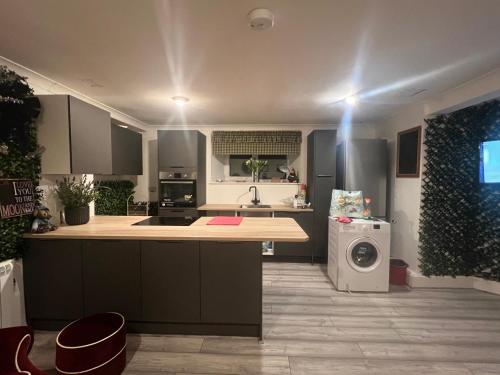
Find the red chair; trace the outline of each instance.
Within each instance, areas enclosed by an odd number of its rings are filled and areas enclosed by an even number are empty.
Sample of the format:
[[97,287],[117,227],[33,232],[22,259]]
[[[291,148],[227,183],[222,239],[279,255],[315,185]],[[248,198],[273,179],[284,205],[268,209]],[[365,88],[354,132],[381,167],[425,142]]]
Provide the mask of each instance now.
[[32,328],[25,326],[21,326],[17,327],[13,327],[0,329],[0,375],[16,375],[20,374],[27,375],[47,375],[35,367],[28,358],[28,354],[32,347],[34,338]]

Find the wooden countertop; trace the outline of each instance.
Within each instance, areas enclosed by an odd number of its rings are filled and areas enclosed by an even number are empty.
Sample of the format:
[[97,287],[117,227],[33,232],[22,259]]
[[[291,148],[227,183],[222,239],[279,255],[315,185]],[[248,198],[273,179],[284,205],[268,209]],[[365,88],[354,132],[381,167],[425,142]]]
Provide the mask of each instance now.
[[306,242],[309,238],[293,218],[245,217],[239,226],[205,225],[212,217],[202,217],[190,226],[131,226],[135,223],[148,218],[144,216],[94,216],[87,224],[74,226],[61,226],[57,230],[42,234],[34,234],[28,233],[23,237],[33,239],[119,239],[142,240],[169,240],[224,241],[265,241],[288,242]]
[[266,212],[277,212],[275,211],[284,212],[313,212],[313,208],[303,208],[305,209],[298,208],[294,208],[289,206],[283,205],[271,205],[271,208],[241,208],[241,204],[206,204],[199,207],[198,206],[198,210],[205,211],[234,211],[245,212],[249,211]]

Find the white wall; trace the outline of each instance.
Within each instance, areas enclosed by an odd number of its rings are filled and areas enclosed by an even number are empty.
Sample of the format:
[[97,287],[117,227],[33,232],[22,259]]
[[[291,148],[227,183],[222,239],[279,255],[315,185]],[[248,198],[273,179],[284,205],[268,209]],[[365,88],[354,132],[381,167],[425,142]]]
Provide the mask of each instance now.
[[397,112],[390,118],[379,122],[378,133],[380,137],[388,139],[390,160],[389,195],[389,212],[392,223],[391,250],[391,256],[400,258],[406,261],[412,270],[418,272],[419,261],[418,256],[418,237],[421,196],[422,175],[425,151],[422,144],[421,163],[421,176],[417,178],[395,178],[396,162],[396,141],[398,131],[408,129],[419,125],[423,126],[422,141],[425,133],[425,118],[429,118],[436,114],[454,111],[480,102],[498,97],[500,93],[500,68],[483,76],[435,96],[424,102],[410,105]]

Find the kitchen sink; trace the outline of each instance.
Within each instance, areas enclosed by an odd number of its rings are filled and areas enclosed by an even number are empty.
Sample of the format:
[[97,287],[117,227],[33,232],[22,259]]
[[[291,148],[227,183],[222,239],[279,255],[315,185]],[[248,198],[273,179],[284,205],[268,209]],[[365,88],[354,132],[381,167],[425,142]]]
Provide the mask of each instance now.
[[271,205],[257,204],[244,204],[240,205],[240,208],[271,208]]

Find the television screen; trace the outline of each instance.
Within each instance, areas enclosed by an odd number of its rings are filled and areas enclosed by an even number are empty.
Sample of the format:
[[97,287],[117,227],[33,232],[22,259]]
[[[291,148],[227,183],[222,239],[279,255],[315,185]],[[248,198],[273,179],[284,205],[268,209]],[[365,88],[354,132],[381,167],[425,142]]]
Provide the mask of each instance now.
[[480,183],[500,183],[500,140],[490,141],[482,142],[480,146]]

